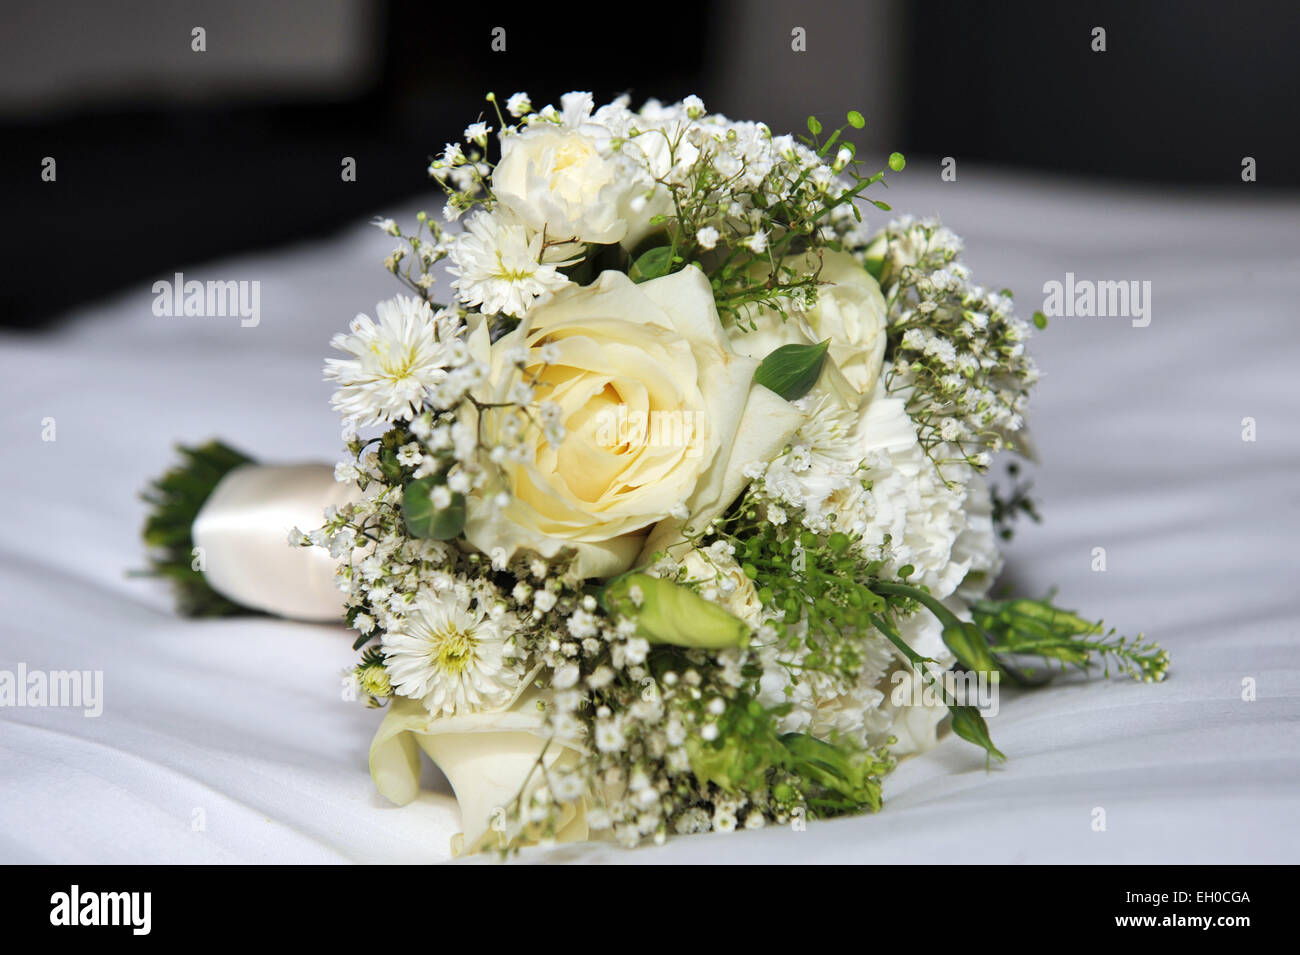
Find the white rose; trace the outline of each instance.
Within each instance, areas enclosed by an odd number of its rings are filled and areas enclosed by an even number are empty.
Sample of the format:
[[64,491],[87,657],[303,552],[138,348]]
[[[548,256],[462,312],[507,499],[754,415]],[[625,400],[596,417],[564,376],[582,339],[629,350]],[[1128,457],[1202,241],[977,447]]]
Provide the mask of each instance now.
[[756,630],[763,624],[763,606],[754,583],[744,572],[734,558],[692,547],[676,559],[685,572],[680,581],[699,584],[701,596],[717,604]]
[[497,199],[537,233],[545,232],[548,240],[573,240],[603,244],[619,242],[628,233],[627,205],[637,187],[635,178],[610,149],[608,132],[590,123],[576,128],[539,123],[502,141],[502,157],[492,176],[492,190]]
[[[822,255],[817,301],[810,309],[792,309],[786,319],[774,311],[765,310],[756,317],[754,331],[734,327],[730,333],[736,351],[761,359],[779,346],[830,340],[829,354],[850,385],[861,395],[871,395],[881,369],[886,343],[887,306],[877,282],[851,254],[826,250]],[[816,256],[810,254],[785,261],[786,265],[810,273],[818,268]]]
[[[447,717],[433,717],[418,701],[395,697],[372,741],[370,753],[370,772],[380,793],[399,806],[413,802],[419,791],[420,767],[419,751],[423,750],[446,776],[454,790],[461,815],[462,832],[453,837],[451,848],[454,856],[502,846],[506,843],[504,808],[522,791],[525,803],[546,782],[546,773],[576,765],[582,752],[578,743],[553,738],[543,725],[544,717],[537,705],[541,694],[531,690],[505,709]],[[558,842],[585,841],[588,835],[585,798],[563,805],[555,837]],[[539,756],[543,760],[545,772],[536,772]],[[534,841],[529,833],[523,833],[523,843]]]
[[[490,346],[483,326],[472,333],[469,346],[492,366],[482,401],[503,402],[523,376],[511,359],[523,354],[524,374],[538,378],[537,401],[557,404],[566,435],[557,448],[546,442],[545,433],[512,410],[485,411],[479,432],[489,448],[520,428],[530,460],[505,459],[487,485],[470,497],[465,535],[481,551],[530,549],[550,558],[566,548],[576,551],[578,577],[608,577],[627,570],[653,549],[679,542],[683,527],[701,525],[732,502],[748,481],[742,473],[747,464],[775,456],[802,419],[802,412],[752,380],[758,362],[733,353],[722,329],[707,278],[694,266],[638,285],[619,272],[604,272],[592,286],[567,290],[529,312],[520,326]],[[500,491],[509,493],[504,508],[495,501]]]
[[874,277],[849,253],[829,251],[823,254],[820,282],[827,283],[819,287],[816,305],[801,314],[819,340],[830,339],[829,352],[848,381],[863,395],[871,394],[881,370],[886,344],[887,307],[879,286]]

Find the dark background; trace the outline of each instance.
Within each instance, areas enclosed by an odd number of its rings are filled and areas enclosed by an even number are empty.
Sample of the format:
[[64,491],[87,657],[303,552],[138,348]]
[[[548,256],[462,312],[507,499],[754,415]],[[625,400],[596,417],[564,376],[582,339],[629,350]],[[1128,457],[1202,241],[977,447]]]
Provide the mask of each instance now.
[[[674,5],[566,5],[520,12],[481,3],[468,9],[411,0],[136,0],[113,4],[82,0],[6,3],[0,35],[0,177],[6,221],[1,242],[0,324],[32,329],[60,318],[76,305],[209,257],[329,232],[429,189],[426,162],[485,108],[483,92],[527,90],[539,107],[570,89],[589,89],[599,102],[622,92],[671,100],[695,92],[715,111],[767,121],[777,132],[798,131],[810,111],[838,124],[848,108],[868,116],[867,146],[883,156],[895,148],[911,156],[952,157],[1030,171],[1130,180],[1198,195],[1300,187],[1300,4],[1166,0],[1056,4],[1019,0],[950,2],[727,2]],[[1242,157],[1257,159],[1258,182],[1241,183]],[[57,161],[57,181],[41,182],[41,162],[48,155]],[[357,182],[341,182],[341,159],[356,158]],[[791,29],[806,29],[807,53],[791,52]],[[190,50],[193,26],[205,27],[207,51]],[[1094,26],[1106,28],[1107,52],[1091,51]],[[491,51],[492,29],[506,29],[506,52]]]

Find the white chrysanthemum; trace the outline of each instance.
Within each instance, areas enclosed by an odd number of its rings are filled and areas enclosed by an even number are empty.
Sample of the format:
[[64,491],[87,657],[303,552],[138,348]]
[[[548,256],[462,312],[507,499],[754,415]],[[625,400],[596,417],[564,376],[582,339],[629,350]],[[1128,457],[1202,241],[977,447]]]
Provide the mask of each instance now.
[[363,313],[352,321],[349,335],[337,334],[330,345],[354,357],[347,359],[326,359],[324,378],[339,383],[331,405],[356,426],[365,427],[417,415],[426,395],[443,381],[459,350],[452,334],[439,339],[439,324],[428,303],[402,295],[376,305],[377,323]]
[[450,272],[458,278],[451,283],[463,303],[489,314],[499,313],[520,317],[536,302],[569,284],[569,280],[556,267],[565,263],[542,263],[543,242],[541,233],[532,234],[524,224],[499,214],[479,212],[468,220],[465,232],[452,247]]
[[474,605],[468,594],[454,590],[436,594],[430,588],[419,591],[397,628],[385,634],[382,640],[386,667],[395,693],[420,700],[432,715],[472,712],[506,705],[515,697],[524,674],[506,653],[514,619],[508,614],[493,618],[480,604]]

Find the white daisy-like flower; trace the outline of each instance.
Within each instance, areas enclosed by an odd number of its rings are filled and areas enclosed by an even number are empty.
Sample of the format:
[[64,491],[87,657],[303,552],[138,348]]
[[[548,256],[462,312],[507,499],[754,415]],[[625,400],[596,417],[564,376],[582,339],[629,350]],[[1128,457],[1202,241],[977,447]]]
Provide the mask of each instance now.
[[398,296],[376,305],[377,323],[363,313],[353,320],[349,335],[337,334],[331,342],[332,347],[351,355],[349,359],[327,359],[324,371],[325,380],[337,381],[339,387],[332,399],[332,406],[347,419],[362,427],[384,423],[418,414],[426,394],[443,380],[456,353],[446,340],[439,341],[436,322],[429,304],[413,298]]
[[515,620],[509,613],[494,617],[480,604],[476,604],[467,593],[449,590],[439,594],[424,588],[414,598],[404,619],[382,638],[386,666],[395,693],[420,700],[432,715],[463,713],[505,706],[515,697],[524,674],[506,652]]
[[537,300],[550,295],[569,284],[569,279],[558,270],[567,262],[542,263],[542,234],[531,235],[525,225],[501,214],[478,212],[467,221],[466,231],[452,247],[449,271],[458,278],[451,283],[466,306],[481,308],[483,312],[522,316]]

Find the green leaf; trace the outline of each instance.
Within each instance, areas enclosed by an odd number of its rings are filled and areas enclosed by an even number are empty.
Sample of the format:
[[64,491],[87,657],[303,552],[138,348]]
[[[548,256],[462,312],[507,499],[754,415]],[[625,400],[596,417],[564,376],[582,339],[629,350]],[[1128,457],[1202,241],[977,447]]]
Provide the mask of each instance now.
[[717,649],[742,646],[748,642],[750,629],[748,625],[716,604],[704,599],[689,588],[670,581],[639,573],[627,573],[612,580],[602,590],[600,600],[607,613],[636,621],[638,634],[651,642],[690,648]]
[[671,246],[660,246],[649,250],[638,257],[631,266],[628,273],[633,282],[639,283],[667,275],[671,270],[674,260]]
[[762,361],[755,373],[754,381],[790,401],[798,400],[811,390],[820,376],[829,345],[829,339],[813,345],[790,344],[777,348]]
[[438,482],[434,477],[430,476],[410,481],[403,489],[403,517],[408,531],[413,537],[438,540],[448,540],[459,536],[463,530],[466,518],[466,503],[464,495],[458,492],[452,494],[450,504],[441,510],[434,507],[431,494]]
[[876,254],[868,254],[865,259],[865,268],[879,283],[883,275],[885,262],[883,252]]

